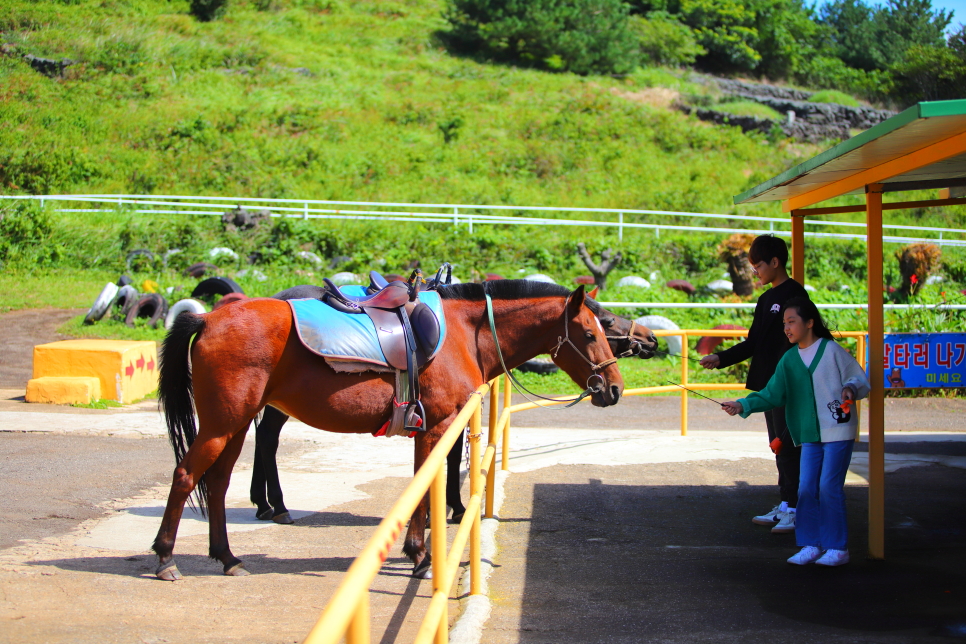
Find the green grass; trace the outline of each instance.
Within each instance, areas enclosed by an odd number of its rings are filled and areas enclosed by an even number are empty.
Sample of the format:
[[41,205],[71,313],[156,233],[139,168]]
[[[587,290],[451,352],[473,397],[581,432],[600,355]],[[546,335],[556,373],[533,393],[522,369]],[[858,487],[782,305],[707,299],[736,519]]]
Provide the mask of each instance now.
[[811,102],[822,103],[830,103],[854,107],[859,107],[860,105],[857,99],[843,92],[836,90],[823,90],[813,94],[808,100]]
[[74,407],[92,409],[99,409],[118,408],[123,407],[123,404],[113,400],[98,399],[88,403],[72,403],[71,406]]
[[741,100],[721,103],[713,106],[715,110],[739,116],[747,116],[776,121],[780,121],[784,118],[779,112],[768,106],[751,100]]

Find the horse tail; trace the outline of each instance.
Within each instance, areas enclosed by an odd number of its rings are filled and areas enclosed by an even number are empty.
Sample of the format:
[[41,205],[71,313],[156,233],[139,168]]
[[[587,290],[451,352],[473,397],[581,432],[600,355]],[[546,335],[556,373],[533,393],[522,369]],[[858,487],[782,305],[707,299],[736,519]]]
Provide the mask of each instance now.
[[[188,312],[179,314],[163,342],[159,362],[159,387],[158,392],[159,404],[164,411],[170,441],[176,457],[176,463],[180,463],[197,436],[194,412],[192,376],[189,356],[192,338],[203,331],[206,323],[204,317]],[[203,476],[196,485],[195,494],[199,508],[203,516],[207,516],[208,489]]]

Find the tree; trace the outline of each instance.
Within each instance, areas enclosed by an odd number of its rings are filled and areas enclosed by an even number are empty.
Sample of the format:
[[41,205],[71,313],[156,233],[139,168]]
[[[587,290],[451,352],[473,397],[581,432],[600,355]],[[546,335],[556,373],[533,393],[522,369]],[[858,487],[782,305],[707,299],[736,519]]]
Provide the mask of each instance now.
[[894,65],[891,69],[895,85],[892,95],[904,106],[911,105],[919,101],[957,99],[966,96],[966,57],[957,54],[956,50],[951,47],[943,47],[915,45],[907,50],[903,60]]
[[734,233],[718,246],[719,259],[727,263],[727,270],[732,280],[734,294],[741,296],[753,295],[755,279],[752,267],[748,260],[750,247],[755,238],[754,235]]
[[630,71],[637,62],[637,46],[628,21],[629,7],[619,0],[450,0],[444,15],[451,26],[450,37],[456,48],[536,66],[581,74],[598,73],[618,73]]
[[723,72],[737,72],[754,70],[762,58],[755,48],[760,37],[755,26],[755,13],[739,0],[681,0],[681,20],[692,29],[699,44],[707,50],[707,54],[698,59],[698,63],[712,71]]
[[593,275],[596,287],[602,291],[606,290],[606,280],[607,274],[613,270],[623,259],[622,255],[619,251],[612,256],[613,250],[609,249],[602,252],[600,265],[596,264],[588,252],[584,243],[580,241],[577,246],[578,254],[584,263]]
[[652,64],[678,66],[693,64],[696,58],[707,53],[705,49],[698,44],[692,31],[668,13],[661,11],[655,11],[648,14],[646,18],[639,16],[631,16],[631,28],[638,41],[642,62],[648,62]]

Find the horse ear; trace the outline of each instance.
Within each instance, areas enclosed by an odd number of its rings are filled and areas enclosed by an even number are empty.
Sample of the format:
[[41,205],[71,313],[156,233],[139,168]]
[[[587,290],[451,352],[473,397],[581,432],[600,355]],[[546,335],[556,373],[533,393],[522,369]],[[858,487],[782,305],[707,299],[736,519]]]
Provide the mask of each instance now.
[[572,292],[568,305],[568,315],[572,318],[576,317],[580,312],[581,308],[584,304],[585,290],[584,285],[579,285],[576,290]]
[[599,287],[596,287],[586,295],[590,296],[589,297],[596,300],[599,291]]

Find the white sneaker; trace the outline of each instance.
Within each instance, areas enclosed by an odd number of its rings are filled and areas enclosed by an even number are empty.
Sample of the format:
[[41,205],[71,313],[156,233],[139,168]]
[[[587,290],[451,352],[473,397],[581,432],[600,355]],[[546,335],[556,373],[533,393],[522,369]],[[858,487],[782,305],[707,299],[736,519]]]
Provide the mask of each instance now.
[[818,565],[827,566],[831,567],[848,564],[850,560],[849,553],[847,550],[841,550],[829,549],[819,558],[814,562]]
[[780,520],[779,514],[781,513],[781,505],[776,505],[772,510],[765,514],[756,516],[752,519],[752,522],[759,525],[775,526]]
[[783,512],[779,514],[779,521],[771,530],[772,533],[781,534],[794,532],[795,530],[796,512]]
[[822,555],[821,550],[814,546],[805,546],[795,555],[794,555],[787,560],[788,563],[796,565],[806,565],[817,561]]

